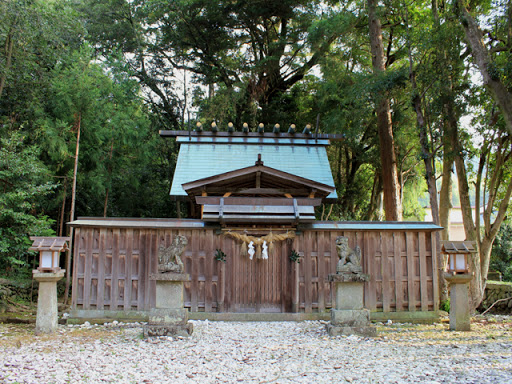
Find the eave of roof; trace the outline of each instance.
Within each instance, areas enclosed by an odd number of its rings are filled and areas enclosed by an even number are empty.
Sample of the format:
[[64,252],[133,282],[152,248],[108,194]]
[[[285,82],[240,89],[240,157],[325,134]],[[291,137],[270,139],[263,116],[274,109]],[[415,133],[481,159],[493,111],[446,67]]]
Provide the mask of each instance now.
[[[74,227],[99,227],[122,228],[162,228],[201,229],[210,228],[217,229],[221,227],[216,224],[208,224],[201,220],[193,219],[160,219],[138,218],[114,218],[92,217],[79,217],[78,219],[67,224]],[[300,225],[297,230],[338,230],[347,231],[376,230],[380,231],[385,230],[399,230],[404,231],[415,230],[438,231],[444,228],[429,222],[349,222],[319,221],[311,224]]]
[[334,222],[328,221],[326,222],[318,221],[314,223],[303,225],[298,229],[309,230],[342,230],[346,231],[361,230],[405,230],[403,231],[412,230],[431,230],[436,231],[444,228],[431,222],[378,222],[372,221],[362,222]]
[[[253,166],[260,153],[265,165],[271,168],[328,186],[335,186],[325,146],[289,145],[281,145],[260,143],[252,145],[241,143],[210,143],[206,144],[188,143],[182,143],[180,148],[170,193],[172,197],[183,198],[188,196],[182,185],[195,181],[243,168]],[[333,202],[338,198],[335,190],[327,196],[327,201]]]
[[182,184],[183,189],[187,192],[196,188],[205,187],[211,184],[214,184],[218,182],[225,181],[238,177],[251,174],[258,172],[264,173],[274,177],[286,180],[312,189],[316,189],[325,193],[325,197],[334,191],[336,187],[313,181],[315,180],[308,179],[263,165],[255,165],[231,171]]

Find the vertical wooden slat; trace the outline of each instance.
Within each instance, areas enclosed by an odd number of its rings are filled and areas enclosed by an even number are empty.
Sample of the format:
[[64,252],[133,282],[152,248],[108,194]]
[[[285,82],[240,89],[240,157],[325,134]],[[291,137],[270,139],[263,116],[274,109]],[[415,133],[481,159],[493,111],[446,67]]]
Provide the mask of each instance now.
[[125,270],[124,293],[124,310],[126,311],[131,310],[132,278],[132,258],[133,236],[133,229],[127,229],[124,234],[125,238],[126,249],[125,258]]
[[212,292],[213,280],[213,269],[214,257],[213,257],[215,250],[213,244],[213,230],[208,230],[206,234],[205,261],[206,265],[205,266],[205,312],[212,312],[213,296]]
[[227,311],[233,310],[231,308],[232,298],[231,294],[233,282],[233,266],[235,262],[235,256],[232,252],[231,246],[230,244],[232,239],[228,239],[224,236],[220,236],[220,241],[222,248],[227,255],[228,260],[225,264],[224,277],[224,284],[220,287],[224,290],[223,298],[222,302],[224,303],[224,310]]
[[289,304],[291,303],[291,299],[292,287],[289,283],[289,279],[291,272],[291,264],[288,255],[290,254],[291,250],[288,249],[288,241],[284,241],[279,244],[274,244],[275,253],[279,255],[280,261],[282,266],[281,273],[281,289],[282,293],[281,308],[281,312],[285,312],[290,311]]
[[76,309],[77,307],[77,303],[78,281],[78,264],[80,248],[79,239],[81,235],[82,228],[75,228],[74,234],[73,245],[73,263],[72,286],[72,294],[71,299],[72,307]]
[[139,274],[137,298],[137,308],[140,312],[145,309],[145,297],[147,276],[147,272],[146,261],[148,257],[147,252],[147,232],[144,228],[139,231],[139,269],[138,267]]
[[416,311],[416,300],[414,288],[415,273],[414,270],[414,252],[413,243],[414,239],[413,238],[414,234],[408,231],[406,234],[407,261],[408,291],[408,303],[409,311]]
[[112,253],[112,274],[111,285],[112,289],[111,302],[111,307],[110,305],[111,310],[118,310],[118,297],[119,293],[118,290],[118,286],[119,282],[118,282],[120,270],[119,272],[119,243],[120,229],[116,227],[113,231],[113,237],[112,241],[113,246]]
[[[157,273],[158,267],[158,249],[157,245],[158,239],[158,235],[157,230],[152,230],[152,238],[153,240],[151,244],[151,253],[152,257],[149,260],[149,273]],[[149,282],[149,296],[148,298],[149,302],[148,309],[154,308],[156,303],[156,281],[148,278]]]
[[[238,246],[237,241],[231,239],[230,247],[234,259],[233,272],[235,274],[232,279],[233,284],[231,289],[233,290],[232,298],[234,298],[232,304],[235,311],[239,312],[250,306],[254,307],[257,306],[259,302],[256,297],[261,293],[256,288],[250,289],[250,281],[252,275],[256,279],[260,278],[259,270],[260,266],[255,255],[253,260],[249,261],[243,256],[238,253]],[[259,286],[257,281],[255,281],[255,286]],[[255,308],[257,312],[260,308]]]
[[227,253],[226,258],[227,259],[225,263],[220,263],[220,275],[218,279],[218,284],[217,291],[219,296],[218,299],[218,303],[217,312],[223,312],[226,308],[225,304],[226,290],[226,277],[225,279],[226,271],[226,263],[229,263],[231,264],[233,261],[233,255],[232,255],[225,251],[223,236],[220,236],[218,241],[220,242],[219,248]]
[[191,311],[194,312],[198,311],[198,294],[199,286],[198,282],[199,254],[198,256],[199,240],[200,240],[197,232],[192,231],[186,232],[191,234],[188,237],[192,239],[192,256],[191,254],[192,260],[191,281]]
[[400,232],[394,232],[393,235],[394,264],[395,286],[395,292],[396,311],[402,311],[403,307],[403,302],[402,279],[402,270],[401,249]]
[[439,284],[438,275],[439,271],[438,260],[438,245],[436,239],[435,233],[431,232],[429,234],[431,241],[432,263],[432,271],[433,277],[432,275],[433,292],[434,304],[432,310],[437,311],[439,307]]
[[97,305],[97,309],[104,310],[104,300],[105,278],[105,255],[106,243],[105,245],[106,229],[104,228],[100,228],[99,241],[99,258],[98,263],[99,261],[98,272],[98,284]]
[[94,231],[91,227],[87,231],[87,236],[85,258],[84,281],[84,309],[90,309],[90,301],[91,279],[92,253],[93,233]]
[[390,280],[390,261],[388,256],[389,248],[388,250],[389,239],[390,233],[386,232],[381,232],[381,248],[382,252],[381,261],[382,289],[383,311],[386,312],[390,312],[391,293]]
[[151,259],[158,256],[153,252],[155,240],[156,241],[153,229],[148,229],[146,232],[145,248],[146,248],[144,264],[144,309],[147,310],[151,309],[150,304],[150,295],[151,295],[149,275],[151,271]]
[[371,245],[370,232],[363,232],[363,238],[364,250],[362,255],[363,261],[363,273],[370,275],[370,280],[365,283],[364,296],[364,304],[365,308],[374,309],[372,306],[373,304],[370,295],[371,290],[373,289],[372,278],[374,279],[372,265],[373,267],[373,260],[374,254],[370,252]]
[[304,251],[305,257],[304,272],[305,304],[305,313],[312,313],[312,271],[311,248],[311,231],[305,232],[303,237],[304,241]]
[[421,297],[421,311],[428,311],[428,301],[427,280],[427,276],[426,253],[426,243],[425,232],[419,232],[419,245],[420,275]]
[[[329,273],[336,273],[336,269],[339,258],[336,247],[336,239],[339,234],[338,232],[329,232],[329,244],[331,256]],[[335,306],[335,287],[334,283],[329,283],[330,289],[330,296],[331,300],[330,304],[333,309]]]
[[317,258],[318,268],[318,311],[322,313],[325,309],[325,281],[327,277],[325,271],[326,270],[324,252],[325,254],[325,232],[317,232],[318,260]]
[[[300,274],[299,263],[293,263],[292,269],[293,273],[293,283],[292,302],[292,312],[299,312],[300,308]],[[296,237],[293,241],[293,247],[298,253],[300,250],[298,242],[300,242]]]

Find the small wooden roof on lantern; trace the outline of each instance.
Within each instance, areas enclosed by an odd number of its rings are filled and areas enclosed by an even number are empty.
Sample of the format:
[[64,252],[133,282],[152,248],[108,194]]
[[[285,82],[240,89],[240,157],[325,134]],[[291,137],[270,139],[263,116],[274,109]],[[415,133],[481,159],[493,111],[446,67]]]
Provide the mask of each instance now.
[[477,252],[476,245],[476,241],[451,241],[441,241],[441,247],[442,245],[441,253],[446,254],[469,254]]
[[62,252],[68,250],[68,242],[70,241],[70,237],[38,237],[34,236],[29,239],[33,241],[32,245],[29,249],[29,251],[43,251]]

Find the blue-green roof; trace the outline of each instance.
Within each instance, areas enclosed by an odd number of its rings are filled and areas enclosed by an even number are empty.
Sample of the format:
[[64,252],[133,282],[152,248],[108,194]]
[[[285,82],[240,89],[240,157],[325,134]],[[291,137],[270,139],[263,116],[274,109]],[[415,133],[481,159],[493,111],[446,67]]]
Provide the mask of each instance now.
[[[324,141],[316,144],[313,139],[308,143],[278,142],[268,143],[255,140],[247,140],[243,143],[234,143],[220,142],[208,143],[188,142],[188,138],[177,137],[181,144],[174,176],[171,188],[170,195],[175,197],[188,196],[182,188],[182,184],[231,171],[254,165],[260,153],[264,165],[285,172],[331,186],[335,186],[328,160]],[[326,198],[335,200],[338,196],[335,191]]]

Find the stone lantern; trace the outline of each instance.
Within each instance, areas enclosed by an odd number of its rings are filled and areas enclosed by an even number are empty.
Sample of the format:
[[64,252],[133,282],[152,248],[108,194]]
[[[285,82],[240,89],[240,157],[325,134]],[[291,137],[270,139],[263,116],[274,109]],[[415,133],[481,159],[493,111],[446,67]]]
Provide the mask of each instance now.
[[475,273],[470,273],[468,259],[472,254],[477,252],[476,243],[471,241],[441,241],[441,253],[448,256],[447,270],[444,275],[445,279],[450,283],[450,330],[461,331],[470,331],[470,304],[468,286]]
[[33,243],[29,250],[39,252],[39,267],[33,271],[33,277],[39,283],[38,298],[38,303],[35,334],[54,332],[57,328],[58,321],[57,290],[56,283],[64,277],[65,270],[61,269],[59,265],[60,254],[69,250],[68,242],[70,237],[30,237]]

